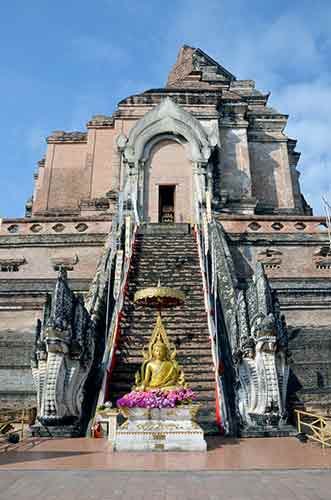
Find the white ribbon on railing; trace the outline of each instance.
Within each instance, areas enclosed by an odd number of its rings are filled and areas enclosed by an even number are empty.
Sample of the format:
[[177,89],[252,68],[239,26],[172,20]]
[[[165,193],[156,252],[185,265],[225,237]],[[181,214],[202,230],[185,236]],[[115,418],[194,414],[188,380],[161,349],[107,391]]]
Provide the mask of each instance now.
[[130,253],[131,243],[131,216],[129,215],[125,217],[125,258],[129,258],[128,257]]
[[206,203],[207,217],[208,223],[210,223],[212,219],[211,204],[211,193],[210,191],[206,191]]
[[204,244],[204,251],[206,257],[208,255],[209,247],[209,236],[207,215],[206,214],[204,210],[203,215],[203,226]]
[[121,227],[123,222],[123,211],[124,197],[124,193],[121,191],[118,196],[118,203],[117,220],[120,227]]
[[119,295],[122,276],[123,258],[123,249],[122,251],[121,249],[117,251],[116,256],[115,274],[113,292],[113,296],[115,300],[117,300]]
[[138,226],[140,225],[139,214],[138,215],[137,201],[137,197],[135,193],[133,193],[132,192],[131,197],[133,208],[135,220],[135,224]]
[[[137,229],[137,225],[132,226],[132,216],[127,216],[125,223],[125,249],[120,248],[117,253],[117,258],[115,271],[114,294],[116,301],[111,320],[109,330],[108,339],[102,363],[105,370],[102,385],[98,399],[98,404],[102,404],[107,396],[106,392],[107,388],[107,384],[108,372],[111,366],[113,358],[115,354],[115,337],[120,319],[120,313],[123,307],[125,291],[125,287],[127,280],[130,267],[130,262],[133,251],[134,242]],[[118,280],[116,283],[116,268],[118,272]],[[120,225],[118,234],[121,235],[122,229]],[[125,250],[126,259],[122,258]],[[119,244],[121,244],[121,238],[119,238]],[[120,260],[122,264],[120,267]]]
[[[222,425],[226,433],[229,431],[229,424],[226,405],[223,399],[224,390],[223,389],[223,380],[219,373],[219,366],[220,362],[219,357],[218,327],[217,316],[217,285],[216,262],[216,254],[213,234],[211,231],[211,238],[209,241],[209,231],[211,226],[208,222],[207,214],[202,207],[201,212],[202,225],[196,225],[199,257],[203,280],[203,286],[205,298],[205,305],[208,321],[208,328],[211,341],[213,365],[214,365],[217,394]],[[209,268],[208,263],[208,250],[211,257],[211,276],[208,272]],[[211,313],[212,308],[214,312],[214,318]]]

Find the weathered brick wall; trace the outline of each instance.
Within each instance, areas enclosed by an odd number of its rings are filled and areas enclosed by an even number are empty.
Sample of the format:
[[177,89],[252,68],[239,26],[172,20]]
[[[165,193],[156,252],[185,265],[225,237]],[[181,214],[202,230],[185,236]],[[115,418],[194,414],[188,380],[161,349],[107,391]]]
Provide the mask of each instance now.
[[183,46],[178,55],[177,61],[171,70],[168,76],[167,86],[170,86],[176,82],[181,80],[191,73],[193,69],[192,55],[195,50],[191,47]]
[[302,404],[308,409],[320,412],[324,414],[331,415],[331,332],[329,326],[324,327],[313,325],[313,320],[311,326],[304,325],[289,329],[291,338],[289,346],[292,354],[291,359],[291,375],[289,387],[289,395],[291,403],[295,406]]
[[0,247],[0,260],[11,257],[24,258],[26,263],[21,266],[18,272],[0,272],[0,280],[26,280],[55,279],[58,273],[54,268],[54,262],[60,262],[66,259],[73,263],[73,269],[70,273],[70,278],[83,278],[86,276],[92,276],[95,271],[97,263],[103,249],[95,246],[77,247],[41,246],[39,247],[24,247],[5,249]]
[[248,145],[249,149],[253,194],[259,202],[270,206],[290,209],[295,207],[295,203],[292,182],[292,178],[289,165],[286,142],[256,142],[250,141]]
[[[331,268],[317,268],[315,258],[319,249],[328,243],[326,232],[318,233],[316,227],[318,220],[307,218],[305,226],[317,232],[296,231],[294,224],[299,224],[294,220],[274,221],[282,224],[282,228],[272,232],[271,221],[261,221],[261,228],[256,235],[243,231],[243,221],[238,222],[236,234],[236,222],[225,223],[232,233],[228,234],[231,252],[234,259],[236,271],[243,286],[254,270],[258,260],[266,262],[265,269],[273,289],[277,291],[282,311],[285,315],[289,333],[289,347],[292,354],[290,359],[291,367],[291,374],[289,386],[289,399],[292,406],[297,407],[303,405],[309,409],[331,415]],[[268,257],[267,251],[276,252]],[[268,233],[265,232],[269,223]]]
[[[17,408],[30,406],[35,400],[35,392],[33,384],[30,361],[34,340],[34,322],[37,311],[24,311],[24,313],[16,312],[13,317],[17,319],[17,325],[24,323],[26,331],[9,329],[3,327],[14,326],[14,320],[8,321],[8,313],[0,311],[0,406],[1,410],[8,408]],[[31,331],[27,331],[29,323]]]
[[78,209],[80,199],[89,197],[90,183],[90,170],[86,164],[86,155],[87,147],[85,143],[80,143],[56,144],[52,143],[48,145],[42,183],[36,193],[33,209],[34,213],[42,211],[58,209]]
[[249,159],[247,141],[247,132],[246,128],[220,128],[220,138],[221,146],[219,158],[220,162],[220,189],[229,193],[230,197],[251,196],[251,179],[249,163]]
[[[25,262],[17,272],[0,272],[0,409],[28,407],[35,403],[35,391],[33,385],[30,360],[35,338],[35,328],[37,319],[43,319],[43,308],[47,293],[52,293],[58,272],[54,270],[54,259],[72,259],[74,269],[68,272],[71,289],[80,292],[86,292],[95,272],[98,260],[102,252],[105,238],[105,233],[93,234],[89,233],[88,223],[93,231],[105,230],[104,221],[87,221],[87,234],[72,233],[77,224],[73,221],[57,221],[64,226],[63,232],[59,234],[52,230],[54,223],[37,222],[41,227],[40,233],[34,234],[28,229],[34,225],[27,219],[25,222],[17,221],[19,228],[17,233],[11,234],[5,229],[13,224],[4,225],[0,241],[0,259],[24,257]],[[109,220],[106,227],[110,226]]]

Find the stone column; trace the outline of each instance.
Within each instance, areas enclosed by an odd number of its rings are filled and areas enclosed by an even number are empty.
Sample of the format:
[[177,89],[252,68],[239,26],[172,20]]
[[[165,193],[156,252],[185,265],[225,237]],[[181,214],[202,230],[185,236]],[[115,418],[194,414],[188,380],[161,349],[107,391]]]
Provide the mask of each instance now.
[[220,180],[220,191],[223,205],[227,206],[233,211],[237,211],[240,213],[254,213],[255,201],[252,197],[252,184],[248,146],[247,135],[248,122],[244,119],[248,104],[235,102],[225,102],[222,107],[220,122],[220,152],[219,156]]
[[249,115],[249,127],[248,131],[249,149],[251,161],[251,168],[253,183],[253,194],[257,198],[259,211],[264,211],[268,210],[280,212],[292,213],[296,213],[295,195],[295,191],[289,159],[288,148],[288,139],[283,131],[287,122],[287,116],[269,108],[264,114],[259,114],[252,111]]
[[300,153],[294,150],[298,141],[292,139],[288,139],[287,143],[288,155],[289,164],[292,182],[293,190],[293,194],[295,205],[296,210],[300,213],[304,213],[299,181],[300,173],[297,169],[297,165],[300,158]]
[[119,191],[121,187],[120,188],[121,162],[121,156],[122,154],[119,149],[117,145],[114,145],[112,156],[111,169],[112,169],[111,176],[111,185],[110,189],[114,191]]

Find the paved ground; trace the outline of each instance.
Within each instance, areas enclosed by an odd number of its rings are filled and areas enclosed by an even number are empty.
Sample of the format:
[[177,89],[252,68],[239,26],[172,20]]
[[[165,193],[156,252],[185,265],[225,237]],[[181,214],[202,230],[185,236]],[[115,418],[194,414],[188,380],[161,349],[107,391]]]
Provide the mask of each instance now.
[[228,439],[216,438],[208,440],[208,452],[202,452],[118,452],[112,453],[108,440],[79,438],[73,439],[43,439],[18,448],[12,452],[0,453],[0,469],[47,470],[88,470],[147,471],[196,471],[278,469],[318,469],[331,468],[331,448],[323,450],[316,444],[310,443],[302,444],[295,437],[289,438],[243,439]]
[[132,500],[147,500],[152,499],[163,500],[208,499],[227,500],[255,500],[259,499],[274,500],[331,500],[331,479],[329,471],[297,471],[293,471],[207,472],[134,472],[96,471],[17,471],[0,471],[0,500],[53,500],[57,499],[84,500],[111,500],[115,499]]
[[104,500],[121,499],[126,500],[175,499],[278,500],[331,500],[331,449],[322,450],[316,443],[303,444],[294,438],[245,439],[239,440],[216,438],[209,440],[208,453],[171,453],[167,452],[151,453],[113,453],[108,442],[103,439],[83,439],[54,439],[32,440],[21,445],[12,451],[0,453],[0,500],[66,500]]

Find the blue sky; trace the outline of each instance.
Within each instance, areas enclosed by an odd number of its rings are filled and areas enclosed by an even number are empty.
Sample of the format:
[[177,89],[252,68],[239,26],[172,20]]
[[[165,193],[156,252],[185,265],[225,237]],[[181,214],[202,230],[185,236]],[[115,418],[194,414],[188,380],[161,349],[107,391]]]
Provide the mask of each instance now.
[[272,92],[270,103],[279,110],[291,114],[286,133],[299,139],[297,149],[303,153],[299,166],[303,191],[317,214],[321,212],[320,194],[327,194],[331,200],[330,172],[331,168],[331,0],[280,0],[274,2],[263,0],[135,0],[56,0],[12,0],[1,2],[0,13],[1,24],[0,37],[1,64],[0,68],[1,140],[1,180],[0,217],[23,216],[25,200],[32,194],[35,165],[45,152],[44,137],[54,130],[83,130],[88,119],[94,114],[111,114],[122,97],[150,88],[163,86],[170,68],[174,64],[179,47],[185,43],[199,47],[217,60],[239,78],[256,80],[258,89]]

